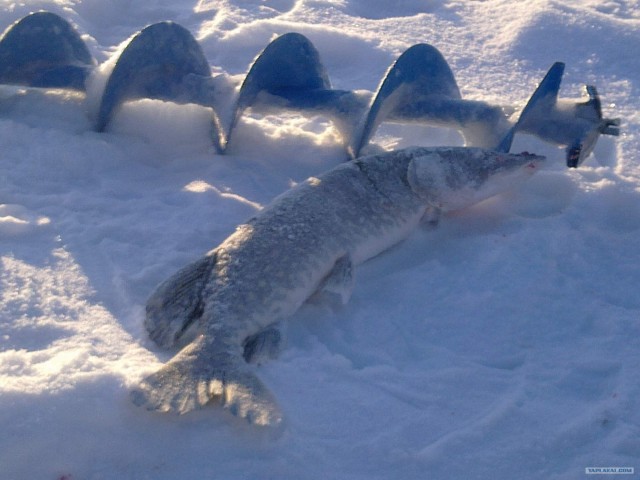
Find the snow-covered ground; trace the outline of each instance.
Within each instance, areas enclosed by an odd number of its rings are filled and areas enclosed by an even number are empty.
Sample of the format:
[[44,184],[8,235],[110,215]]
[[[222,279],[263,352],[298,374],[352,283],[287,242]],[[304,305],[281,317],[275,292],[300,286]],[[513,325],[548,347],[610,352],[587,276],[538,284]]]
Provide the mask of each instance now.
[[[308,36],[319,50],[335,88],[374,90],[390,63],[411,44],[427,41],[443,51],[466,98],[522,106],[553,61],[567,62],[561,97],[579,97],[583,82],[598,86],[606,116],[623,118],[622,136],[601,138],[593,154],[579,170],[566,170],[562,150],[528,137],[517,137],[513,149],[546,154],[552,161],[524,187],[443,219],[438,228],[418,231],[404,243],[359,268],[352,302],[338,311],[322,305],[305,306],[288,324],[288,344],[280,358],[260,367],[259,374],[278,399],[287,420],[282,430],[254,428],[214,407],[181,417],[150,413],[129,403],[128,389],[172,356],[148,340],[142,324],[145,300],[158,283],[223,240],[237,225],[290,185],[345,160],[338,133],[327,121],[292,116],[244,118],[227,156],[216,156],[208,136],[208,110],[145,100],[126,105],[107,133],[93,133],[89,109],[94,97],[0,86],[0,477],[4,479],[439,479],[586,479],[585,467],[632,466],[640,474],[640,59],[640,3],[636,0],[437,1],[433,0],[146,0],[42,0],[0,3],[0,29],[34,10],[47,9],[73,22],[99,62],[106,62],[124,40],[149,23],[173,19],[194,33],[214,69],[241,79],[256,54],[276,35],[293,30]],[[373,141],[387,150],[415,144],[461,143],[457,132],[384,125]]]

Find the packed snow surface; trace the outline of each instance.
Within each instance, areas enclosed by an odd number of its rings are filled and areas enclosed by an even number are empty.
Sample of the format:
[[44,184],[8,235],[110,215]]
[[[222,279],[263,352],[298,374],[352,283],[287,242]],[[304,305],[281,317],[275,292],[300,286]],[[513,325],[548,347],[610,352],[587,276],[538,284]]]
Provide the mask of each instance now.
[[[509,1],[241,0],[40,0],[0,3],[2,29],[32,11],[47,9],[71,21],[103,67],[95,71],[96,92],[122,42],[146,25],[166,19],[180,23],[197,37],[214,71],[241,81],[255,55],[278,34],[297,30],[317,46],[335,88],[374,90],[391,62],[410,45],[426,41],[439,48],[452,67],[465,98],[522,107],[554,60],[568,63],[560,96],[579,97],[584,82],[598,86],[606,116],[623,118],[621,137],[602,137],[590,159],[576,171],[564,168],[564,151],[527,136],[517,136],[512,150],[547,154],[547,166],[521,188],[443,218],[437,228],[419,229],[405,242],[359,268],[352,300],[340,310],[323,304],[305,305],[287,324],[287,345],[279,358],[259,367],[258,374],[278,399],[287,421],[277,430],[252,427],[214,406],[182,417],[148,412],[129,402],[129,389],[173,355],[150,342],[142,325],[145,302],[157,284],[222,241],[239,224],[288,187],[344,161],[339,131],[327,120],[293,115],[245,116],[225,157],[215,154],[210,138],[208,109],[144,100],[126,104],[105,134],[91,131],[96,95],[0,86],[0,477],[4,479],[424,479],[586,479],[585,468],[616,466],[640,468],[640,59],[640,4],[633,0]],[[372,151],[414,145],[462,144],[456,131],[385,124],[375,137]]]

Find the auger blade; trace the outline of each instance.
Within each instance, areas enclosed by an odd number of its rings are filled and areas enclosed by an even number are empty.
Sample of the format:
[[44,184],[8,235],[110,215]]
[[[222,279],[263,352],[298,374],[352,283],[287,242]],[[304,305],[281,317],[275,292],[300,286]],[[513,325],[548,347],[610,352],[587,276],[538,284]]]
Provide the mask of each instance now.
[[410,48],[402,54],[388,72],[376,94],[359,136],[355,137],[352,146],[353,157],[359,155],[362,148],[368,143],[380,124],[385,121],[400,123],[414,123],[458,129],[464,137],[466,145],[494,149],[508,128],[507,113],[503,107],[493,106],[481,101],[471,101],[462,99],[452,71],[441,53],[433,46],[426,44],[418,44]]
[[179,104],[192,103],[211,106],[212,92],[208,90],[211,77],[211,69],[199,45],[188,30],[177,24],[170,22],[161,22],[149,26],[134,36],[117,61],[104,90],[96,124],[96,131],[104,131],[118,107],[128,101],[143,98],[171,101]]
[[[460,93],[451,69],[442,55],[435,47],[427,44],[418,44],[411,47],[402,54],[390,68],[377,91],[363,124],[358,138],[354,138],[352,144],[352,156],[357,157],[361,149],[367,144],[377,128],[388,116],[399,120],[418,119],[428,122],[429,118],[437,122],[438,112],[434,112],[428,105],[435,106],[440,100],[460,100]],[[419,111],[409,111],[415,108],[417,102],[427,101]]]
[[336,123],[347,144],[354,130],[367,109],[370,97],[368,93],[332,89],[330,81],[316,48],[305,36],[297,33],[286,33],[272,41],[254,61],[241,87],[234,114],[228,131],[230,136],[245,110],[249,109],[263,113],[267,113],[278,110],[292,110],[308,115],[324,115]]
[[229,138],[245,109],[252,108],[279,106],[283,108],[307,110],[314,105],[309,105],[311,93],[330,91],[331,85],[325,69],[320,60],[319,53],[310,41],[303,35],[296,33],[287,33],[273,40],[257,57],[251,67],[241,86],[235,109],[228,131]]
[[46,88],[65,88],[84,91],[85,87],[85,80],[90,70],[96,63],[85,44],[71,25],[65,20],[53,13],[41,11],[26,16],[8,28],[0,40],[0,83]]
[[[511,127],[500,143],[497,149],[498,151],[509,152],[516,132],[529,129],[539,125],[543,126],[550,125],[543,123],[551,114],[556,107],[561,82],[565,67],[565,64],[561,62],[555,62],[552,66],[538,86],[521,112],[517,122]],[[547,132],[538,130],[543,135]],[[551,131],[547,134],[553,134]]]
[[330,89],[331,85],[325,69],[321,62],[318,51],[306,37],[297,33],[287,33],[273,40],[254,61],[242,85],[238,100],[238,110],[251,106],[262,91],[277,96],[291,90],[303,90]]

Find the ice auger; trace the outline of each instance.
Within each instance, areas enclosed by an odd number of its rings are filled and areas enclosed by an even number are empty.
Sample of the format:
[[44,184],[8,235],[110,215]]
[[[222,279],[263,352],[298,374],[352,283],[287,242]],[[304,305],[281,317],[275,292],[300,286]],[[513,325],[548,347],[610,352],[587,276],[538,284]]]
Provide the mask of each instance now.
[[[427,44],[417,44],[405,51],[390,67],[376,92],[333,90],[317,50],[307,38],[297,33],[287,33],[275,39],[256,58],[240,87],[232,109],[225,109],[220,102],[220,81],[212,75],[210,66],[197,42],[188,30],[173,22],[161,22],[146,27],[132,38],[117,60],[103,92],[95,124],[96,131],[104,131],[121,105],[128,101],[145,98],[210,107],[212,111],[213,143],[222,154],[233,137],[234,129],[245,112],[267,113],[284,109],[297,111],[307,115],[322,115],[332,120],[342,133],[349,156],[355,158],[369,142],[381,122],[414,123],[455,128],[461,132],[467,145],[509,151],[516,132],[533,134],[545,141],[566,147],[567,166],[575,168],[583,162],[592,150],[600,134],[619,135],[620,120],[603,118],[600,99],[595,86],[586,86],[587,98],[578,101],[560,100],[558,96],[565,65],[554,63],[523,109],[517,114],[516,109],[463,99],[449,65],[437,49]],[[8,28],[0,40],[0,83],[45,88],[64,88],[85,91],[88,77],[98,65],[79,35],[69,23],[53,13],[37,12],[23,18]]]

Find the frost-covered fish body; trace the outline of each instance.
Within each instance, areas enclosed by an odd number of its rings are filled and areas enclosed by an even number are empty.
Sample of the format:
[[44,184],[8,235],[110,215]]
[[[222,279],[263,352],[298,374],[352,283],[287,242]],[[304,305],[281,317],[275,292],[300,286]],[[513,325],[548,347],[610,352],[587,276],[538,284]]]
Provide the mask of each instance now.
[[275,424],[281,420],[281,415],[273,398],[243,358],[245,341],[292,314],[317,291],[330,291],[348,300],[352,284],[354,266],[383,251],[406,237],[429,211],[452,210],[466,207],[512,187],[535,171],[543,157],[527,154],[513,155],[472,148],[414,148],[367,157],[343,164],[317,177],[313,177],[278,197],[268,206],[244,224],[204,258],[183,269],[160,286],[148,301],[146,325],[151,337],[162,346],[173,345],[193,322],[198,322],[201,333],[158,372],[147,377],[132,394],[134,402],[150,409],[183,413],[200,407],[216,398],[236,415],[258,424]]

